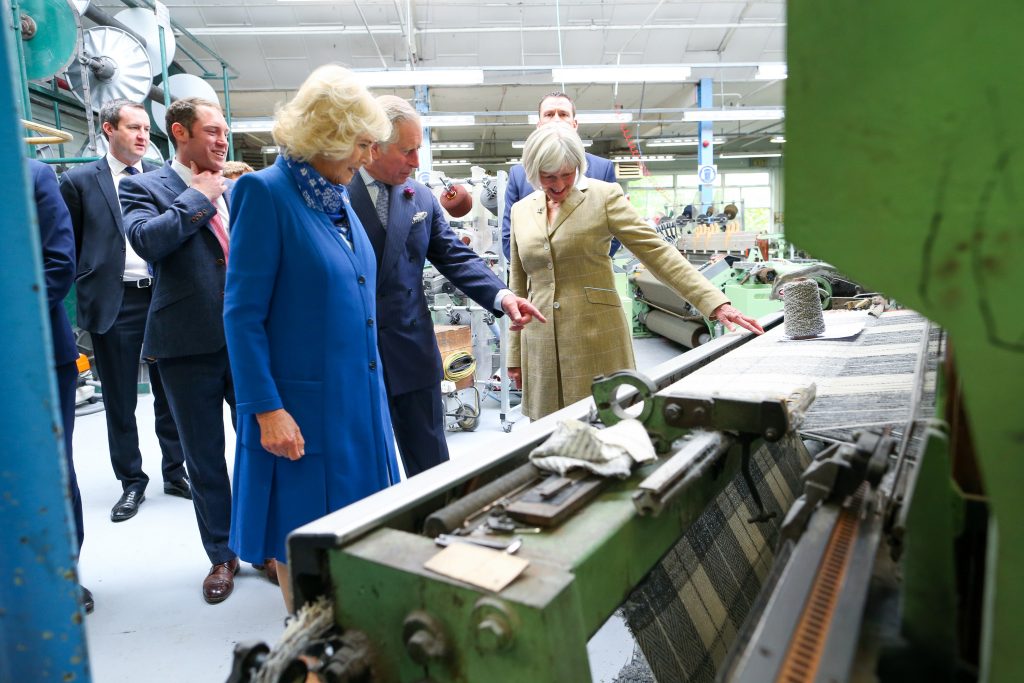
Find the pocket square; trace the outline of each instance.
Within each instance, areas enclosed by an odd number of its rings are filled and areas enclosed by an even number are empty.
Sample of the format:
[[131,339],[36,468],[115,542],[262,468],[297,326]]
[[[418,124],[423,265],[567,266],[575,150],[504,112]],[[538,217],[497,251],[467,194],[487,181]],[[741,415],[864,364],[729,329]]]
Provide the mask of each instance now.
[[412,218],[412,223],[416,223],[425,219],[427,215],[427,211],[416,212]]

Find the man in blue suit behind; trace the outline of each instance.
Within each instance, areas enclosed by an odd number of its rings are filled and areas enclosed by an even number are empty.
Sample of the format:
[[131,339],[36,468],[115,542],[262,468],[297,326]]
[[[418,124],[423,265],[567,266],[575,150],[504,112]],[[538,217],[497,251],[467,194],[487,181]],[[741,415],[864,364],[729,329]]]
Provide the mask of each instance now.
[[535,317],[543,323],[545,319],[528,300],[515,296],[473,251],[459,240],[445,220],[439,203],[428,187],[409,177],[419,166],[418,151],[423,139],[420,117],[408,102],[395,96],[380,96],[379,100],[393,125],[391,139],[381,143],[374,161],[360,170],[348,187],[353,206],[373,245],[378,263],[377,292],[378,344],[385,376],[394,431],[408,477],[448,460],[440,384],[443,374],[431,316],[421,282],[426,260],[469,297],[498,316],[509,314],[513,329],[519,329]]
[[155,357],[179,433],[192,485],[192,496],[202,541],[212,566],[202,584],[203,598],[210,604],[220,603],[231,594],[239,559],[228,546],[231,510],[231,492],[225,457],[223,410],[226,401],[235,420],[235,400],[223,325],[223,306],[226,266],[229,256],[227,184],[221,173],[226,158],[228,126],[218,104],[197,98],[185,98],[172,103],[166,114],[166,126],[176,149],[175,158],[159,170],[123,179],[119,187],[127,235],[135,251],[152,265],[156,282],[143,343],[143,356]]
[[[513,204],[532,193],[536,189],[527,181],[524,167],[520,163],[511,167],[506,188],[502,232],[503,249],[506,260],[510,260],[511,209]],[[565,93],[553,92],[543,97],[538,106],[538,128],[553,122],[558,122],[578,128],[575,105]],[[616,182],[615,166],[611,161],[586,153],[587,168],[584,176],[612,183]],[[611,251],[613,255],[619,246],[617,241],[613,241]]]
[[[122,486],[122,494],[110,513],[112,522],[121,522],[134,517],[145,497],[149,477],[143,470],[136,417],[138,372],[144,331],[151,300],[153,280],[147,263],[127,243],[118,196],[119,181],[138,173],[156,170],[160,165],[143,159],[149,144],[150,118],[141,104],[118,98],[104,104],[100,113],[101,128],[110,149],[102,159],[67,170],[59,187],[70,212],[78,257],[76,285],[78,326],[90,333],[98,372],[102,383],[109,453],[114,473]],[[162,453],[164,492],[186,498],[192,498],[180,442],[157,367],[152,363],[148,368],[153,393],[156,432]]]
[[[83,509],[73,458],[72,443],[75,415],[76,390],[78,377],[77,360],[79,355],[64,303],[74,281],[76,256],[73,229],[68,210],[60,194],[56,176],[53,170],[45,164],[34,159],[28,159],[28,168],[32,177],[50,322],[57,390],[63,427],[64,449],[71,507],[75,523],[76,541],[75,552],[79,552],[84,539]],[[87,612],[93,612],[94,601],[91,593],[83,587],[81,600]]]

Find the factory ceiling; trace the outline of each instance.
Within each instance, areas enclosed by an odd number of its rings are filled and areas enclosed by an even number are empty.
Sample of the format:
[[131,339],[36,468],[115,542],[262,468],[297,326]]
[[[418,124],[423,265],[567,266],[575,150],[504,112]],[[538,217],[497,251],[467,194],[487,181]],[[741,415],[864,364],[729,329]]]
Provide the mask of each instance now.
[[[589,151],[606,156],[630,155],[630,138],[639,144],[632,154],[669,154],[679,159],[695,154],[695,146],[684,141],[696,137],[699,123],[683,120],[685,111],[697,108],[697,82],[711,78],[714,106],[732,110],[784,106],[784,81],[777,75],[762,81],[758,66],[784,68],[786,5],[780,0],[727,1],[723,0],[352,0],[340,3],[311,0],[165,0],[179,45],[174,61],[190,73],[203,76],[222,94],[221,63],[195,42],[200,41],[230,65],[230,101],[233,117],[242,121],[269,117],[317,65],[335,62],[357,71],[483,70],[482,83],[471,85],[430,85],[421,95],[431,114],[471,114],[474,124],[431,127],[431,143],[471,143],[473,149],[435,150],[434,160],[469,160],[495,169],[521,153],[514,143],[524,141],[534,125],[528,119],[543,94],[562,89],[574,99],[579,112],[606,116],[618,112],[625,122],[581,123],[581,138],[593,141]],[[716,153],[778,152],[784,120],[715,121]],[[690,67],[670,82],[571,83],[553,80],[552,68],[613,65],[643,67],[652,79],[660,66]],[[240,133],[235,137],[249,157],[272,142],[268,133]],[[129,6],[147,7],[146,0],[95,0],[92,4],[113,15]],[[414,100],[416,93],[411,86],[373,89]],[[672,147],[654,147],[652,141],[684,140]]]

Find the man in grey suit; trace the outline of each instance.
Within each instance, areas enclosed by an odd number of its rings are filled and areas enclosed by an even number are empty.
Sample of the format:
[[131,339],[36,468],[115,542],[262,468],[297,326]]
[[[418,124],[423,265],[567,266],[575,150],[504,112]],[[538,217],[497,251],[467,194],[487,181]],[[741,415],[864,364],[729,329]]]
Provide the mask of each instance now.
[[[76,281],[78,327],[90,333],[99,377],[102,383],[109,452],[114,473],[122,486],[122,495],[111,511],[111,521],[120,522],[134,517],[144,499],[149,477],[143,470],[136,417],[138,372],[146,320],[150,305],[153,280],[147,263],[127,244],[117,192],[121,179],[160,167],[142,158],[149,146],[150,119],[142,105],[121,98],[105,103],[100,112],[101,129],[110,149],[102,159],[70,169],[61,179],[60,190],[70,212],[78,257]],[[191,499],[190,487],[184,465],[184,455],[157,367],[153,364],[148,367],[153,394],[156,432],[163,456],[162,467],[165,493]]]
[[[511,208],[513,204],[530,194],[535,190],[526,179],[525,171],[521,163],[511,167],[506,188],[505,203],[502,226],[502,246],[506,259],[510,261]],[[538,128],[551,123],[558,122],[578,128],[575,105],[564,92],[552,92],[543,97],[538,106]],[[584,176],[608,182],[616,182],[615,166],[611,161],[586,153],[587,168]],[[611,250],[613,255],[619,246],[617,240],[613,240]]]
[[166,113],[166,127],[177,150],[174,159],[159,170],[125,179],[119,189],[128,239],[138,254],[152,264],[156,281],[143,344],[143,355],[156,358],[181,439],[192,484],[193,500],[202,541],[212,566],[202,584],[203,597],[210,605],[224,601],[231,593],[239,559],[228,546],[231,511],[231,493],[225,457],[224,402],[228,403],[234,423],[234,393],[223,326],[223,302],[226,267],[229,256],[227,184],[221,173],[226,157],[228,127],[218,103],[188,97],[171,104]]

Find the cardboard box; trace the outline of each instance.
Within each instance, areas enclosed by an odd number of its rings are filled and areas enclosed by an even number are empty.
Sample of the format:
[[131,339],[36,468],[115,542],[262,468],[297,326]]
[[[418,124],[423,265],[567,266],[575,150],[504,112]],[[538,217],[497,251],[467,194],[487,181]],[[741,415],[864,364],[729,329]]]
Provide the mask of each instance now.
[[[470,326],[466,325],[455,326],[451,325],[434,325],[434,331],[443,364],[445,358],[452,353],[463,351],[472,355],[473,351],[472,344],[472,334]],[[471,387],[475,378],[472,375],[458,381],[456,385],[459,390]]]

